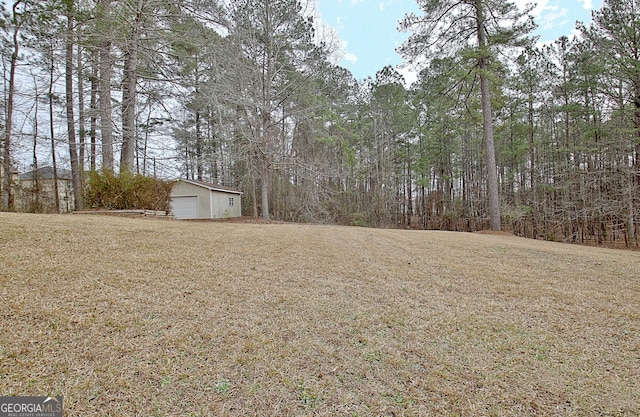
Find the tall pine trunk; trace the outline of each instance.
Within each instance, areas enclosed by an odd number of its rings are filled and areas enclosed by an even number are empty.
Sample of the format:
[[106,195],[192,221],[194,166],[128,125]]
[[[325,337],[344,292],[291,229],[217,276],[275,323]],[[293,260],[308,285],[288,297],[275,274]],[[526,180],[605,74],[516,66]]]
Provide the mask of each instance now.
[[16,1],[13,6],[13,17],[12,22],[14,26],[13,35],[13,49],[10,64],[10,70],[8,86],[8,97],[6,111],[5,134],[4,140],[3,163],[3,167],[4,173],[3,177],[2,198],[2,210],[9,211],[13,210],[12,187],[12,176],[13,168],[11,158],[12,135],[13,119],[16,70],[20,46],[19,40],[20,24],[17,17],[18,12],[17,9],[20,5],[21,1]]
[[48,102],[49,106],[49,130],[51,147],[54,190],[54,201],[56,213],[60,213],[60,206],[59,179],[57,165],[56,147],[55,138],[54,98],[54,86],[56,71],[54,59],[54,45],[52,41],[50,50],[51,54],[51,60],[49,68],[49,89],[48,94],[49,98]]
[[99,79],[97,55],[92,51],[92,73],[90,81],[90,105],[89,103],[90,115],[90,170],[95,172],[97,163],[97,129],[98,107]]
[[269,218],[269,205],[270,175],[269,167],[268,168],[266,162],[262,168],[261,179],[261,217],[266,220],[270,219]]
[[[79,167],[81,174],[82,185],[84,186],[84,174],[86,163],[86,118],[85,105],[83,69],[84,68],[83,57],[83,51],[79,43],[78,37],[77,48],[77,79],[78,91],[79,123],[79,148],[78,152],[79,162]],[[79,27],[75,32],[79,32]]]
[[67,20],[67,28],[65,48],[65,79],[66,101],[66,109],[68,133],[68,139],[72,177],[74,204],[76,210],[80,210],[83,208],[82,187],[82,173],[79,165],[75,129],[75,123],[73,93],[73,64],[74,52],[73,54],[74,45],[73,41],[74,37],[74,0],[67,0],[67,6],[66,14]]
[[[261,116],[260,141],[262,146],[258,146],[257,155],[259,159],[258,164],[260,168],[261,186],[261,216],[263,219],[268,220],[270,216],[269,191],[271,186],[270,181],[270,150],[271,146],[270,129],[270,125],[271,117],[269,109],[269,104],[267,100],[263,104],[263,112]],[[271,97],[269,88],[267,86],[266,90],[265,97]]]
[[[112,42],[106,35],[100,43],[99,50],[99,83],[100,123],[100,127],[102,139],[102,168],[107,171],[114,172],[114,167],[113,139],[112,122],[111,83],[111,72],[112,68],[111,55],[111,50]],[[102,10],[102,17],[106,20],[101,24],[108,25],[107,18],[110,5],[112,0],[100,0],[98,3]]]
[[143,10],[143,0],[137,0],[136,16],[134,20],[127,50],[124,57],[124,64],[122,86],[123,95],[122,108],[122,134],[123,142],[120,161],[120,172],[133,172],[135,160],[136,140],[135,134],[136,104],[137,71],[138,63],[138,53],[140,34],[140,29]]
[[489,194],[489,204],[490,226],[492,230],[497,231],[501,230],[501,220],[499,194],[499,188],[497,174],[497,167],[495,151],[491,99],[490,95],[489,82],[487,75],[487,41],[484,26],[485,22],[484,11],[484,5],[482,0],[476,0],[476,10],[477,28],[478,46],[480,57],[478,61],[478,65],[480,76],[481,99],[483,118],[483,134],[485,143],[487,178],[487,186]]

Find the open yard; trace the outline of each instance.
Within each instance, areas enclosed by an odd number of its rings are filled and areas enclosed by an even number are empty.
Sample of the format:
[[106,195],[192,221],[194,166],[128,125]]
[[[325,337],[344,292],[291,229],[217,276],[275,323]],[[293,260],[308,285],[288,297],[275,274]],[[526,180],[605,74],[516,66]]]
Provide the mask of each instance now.
[[576,246],[497,235],[374,229],[309,225],[190,222],[81,215],[36,215],[0,213],[0,395],[63,395],[66,416],[640,416],[640,253]]

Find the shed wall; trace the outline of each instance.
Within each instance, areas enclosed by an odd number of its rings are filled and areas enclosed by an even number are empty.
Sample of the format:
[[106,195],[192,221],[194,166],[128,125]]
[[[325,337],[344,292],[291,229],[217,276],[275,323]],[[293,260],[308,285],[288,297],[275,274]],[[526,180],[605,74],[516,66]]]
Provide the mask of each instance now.
[[240,217],[242,214],[241,203],[242,195],[238,193],[214,190],[187,182],[183,181],[177,181],[174,185],[171,194],[172,198],[183,197],[197,197],[198,214],[197,218],[206,219],[216,219],[234,217]]
[[172,190],[171,197],[190,196],[196,196],[198,201],[198,218],[207,219],[211,217],[209,190],[204,188],[180,181],[175,184]]
[[212,210],[213,218],[241,217],[241,195],[226,193],[215,191],[211,191]]

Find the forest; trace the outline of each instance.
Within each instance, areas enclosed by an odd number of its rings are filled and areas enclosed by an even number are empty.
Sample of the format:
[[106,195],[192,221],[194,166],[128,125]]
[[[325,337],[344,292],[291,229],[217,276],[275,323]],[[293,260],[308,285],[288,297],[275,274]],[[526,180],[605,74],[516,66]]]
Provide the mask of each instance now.
[[[5,2],[0,23],[3,82],[1,134],[2,172],[27,171],[46,166],[71,170],[76,208],[83,208],[82,192],[88,171],[130,173],[170,180],[183,177],[243,190],[243,206],[249,216],[288,221],[464,231],[505,230],[530,238],[597,244],[638,245],[640,214],[640,3],[636,0],[606,0],[588,25],[577,23],[577,36],[542,45],[536,41],[530,9],[520,10],[514,3],[495,0],[416,0],[422,13],[406,15],[397,25],[410,36],[398,50],[407,64],[417,68],[417,81],[408,86],[396,68],[382,67],[374,77],[360,81],[339,64],[337,42],[318,25],[313,0],[14,0]],[[2,211],[13,211],[12,175],[2,175]]]

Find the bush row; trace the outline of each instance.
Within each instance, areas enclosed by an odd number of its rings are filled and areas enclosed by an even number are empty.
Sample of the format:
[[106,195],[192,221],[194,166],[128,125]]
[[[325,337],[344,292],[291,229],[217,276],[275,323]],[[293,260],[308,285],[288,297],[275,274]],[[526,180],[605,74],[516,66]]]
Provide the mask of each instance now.
[[88,183],[85,189],[84,201],[87,206],[93,208],[125,210],[151,210],[170,211],[170,194],[173,183],[130,173],[120,173],[119,177],[108,171],[94,171],[89,173]]

